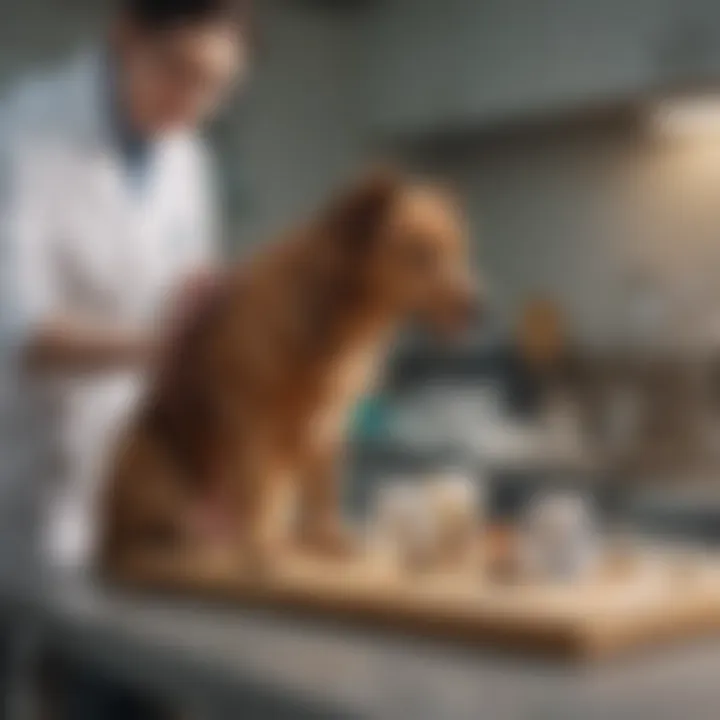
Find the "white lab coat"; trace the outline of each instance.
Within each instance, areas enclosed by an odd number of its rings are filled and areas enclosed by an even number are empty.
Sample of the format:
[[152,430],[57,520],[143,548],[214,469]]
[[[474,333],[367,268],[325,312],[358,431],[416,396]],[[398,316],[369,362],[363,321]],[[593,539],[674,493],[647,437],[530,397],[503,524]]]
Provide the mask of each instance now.
[[0,103],[0,491],[0,546],[18,559],[39,545],[44,557],[64,566],[79,567],[91,560],[98,528],[98,508],[105,465],[114,438],[141,393],[142,379],[138,373],[119,371],[83,377],[30,378],[22,370],[18,359],[25,340],[43,318],[57,313],[87,316],[114,326],[149,327],[169,288],[190,270],[207,262],[212,254],[213,219],[206,154],[199,140],[182,134],[159,141],[152,172],[143,190],[132,189],[110,130],[102,54],[89,53],[45,77],[26,81]]

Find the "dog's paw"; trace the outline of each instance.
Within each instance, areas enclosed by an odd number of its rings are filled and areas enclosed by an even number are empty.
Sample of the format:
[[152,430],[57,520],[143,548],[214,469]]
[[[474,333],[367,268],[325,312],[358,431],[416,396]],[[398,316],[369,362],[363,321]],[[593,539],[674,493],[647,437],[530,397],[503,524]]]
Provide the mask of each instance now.
[[361,552],[361,545],[357,538],[351,530],[339,522],[333,521],[313,528],[301,535],[301,547],[308,552],[330,559],[343,560],[357,558]]
[[288,556],[288,549],[285,543],[273,542],[255,542],[251,541],[244,543],[238,555],[240,567],[242,573],[255,579],[267,579],[279,574],[285,566]]

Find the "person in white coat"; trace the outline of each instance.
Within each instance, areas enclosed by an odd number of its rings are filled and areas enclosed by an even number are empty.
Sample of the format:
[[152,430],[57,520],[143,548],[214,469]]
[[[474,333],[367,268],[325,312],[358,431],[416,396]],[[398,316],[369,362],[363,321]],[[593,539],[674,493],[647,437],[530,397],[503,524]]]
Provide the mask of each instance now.
[[196,130],[216,109],[245,63],[245,3],[235,0],[124,0],[106,43],[45,76],[27,79],[0,103],[0,488],[0,536],[12,558],[31,547],[29,532],[40,538],[42,555],[56,565],[84,567],[92,558],[103,466],[115,433],[131,410],[154,347],[154,324],[168,298],[176,297],[185,279],[212,261],[216,230],[206,151]]
[[35,566],[82,570],[92,564],[104,470],[117,432],[131,412],[158,344],[158,321],[169,302],[185,302],[190,280],[213,263],[217,231],[207,154],[198,133],[243,73],[247,57],[247,0],[121,0],[107,37],[99,46],[42,75],[26,78],[0,100],[0,578]]

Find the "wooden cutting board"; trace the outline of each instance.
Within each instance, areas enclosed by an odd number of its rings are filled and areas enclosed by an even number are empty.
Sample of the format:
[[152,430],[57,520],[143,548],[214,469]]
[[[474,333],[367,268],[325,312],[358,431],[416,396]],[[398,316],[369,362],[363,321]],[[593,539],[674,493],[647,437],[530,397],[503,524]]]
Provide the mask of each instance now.
[[323,562],[300,556],[287,559],[273,574],[261,578],[245,576],[222,561],[172,566],[166,563],[136,569],[126,582],[137,588],[183,594],[232,602],[242,606],[259,606],[297,612],[471,644],[575,658],[598,658],[633,648],[720,631],[720,558],[688,552],[638,552],[619,565],[608,561],[601,572],[581,584],[515,584],[483,578],[482,574],[439,573],[410,576],[368,559],[351,563]]

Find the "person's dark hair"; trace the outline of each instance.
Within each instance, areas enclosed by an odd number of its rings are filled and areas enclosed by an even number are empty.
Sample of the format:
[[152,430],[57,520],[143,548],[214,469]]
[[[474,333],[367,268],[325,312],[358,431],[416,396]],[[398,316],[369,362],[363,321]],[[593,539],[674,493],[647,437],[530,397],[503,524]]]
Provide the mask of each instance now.
[[148,30],[165,30],[180,25],[218,21],[226,21],[236,23],[241,30],[248,30],[250,0],[121,0],[122,7],[127,16],[141,27]]

